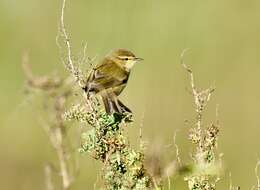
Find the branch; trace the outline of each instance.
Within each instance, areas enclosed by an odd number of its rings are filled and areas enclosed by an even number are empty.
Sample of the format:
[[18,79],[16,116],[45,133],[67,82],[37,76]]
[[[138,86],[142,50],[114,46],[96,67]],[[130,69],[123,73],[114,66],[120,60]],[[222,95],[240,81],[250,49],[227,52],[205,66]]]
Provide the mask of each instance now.
[[63,188],[63,190],[68,190],[70,187],[73,181],[73,180],[69,173],[67,162],[67,158],[68,156],[65,150],[64,144],[63,141],[63,137],[62,133],[61,128],[57,128],[55,131],[56,141],[56,149],[59,160],[61,176],[62,176]]
[[[66,0],[63,0],[62,3],[61,13],[60,20],[60,32],[64,39],[64,43],[66,47],[67,53],[67,62],[65,65],[65,66],[70,73],[71,73],[75,80],[78,84],[80,88],[83,88],[85,86],[85,82],[83,74],[80,71],[78,67],[74,64],[72,56],[72,47],[69,36],[68,32],[67,32],[64,20],[64,16],[66,5]],[[59,49],[60,47],[61,46],[57,42]],[[57,38],[58,38],[59,34],[58,34]],[[84,50],[85,52],[85,48],[84,46]],[[57,39],[55,40],[57,41]]]
[[[199,142],[202,142],[202,129],[201,131],[202,123],[202,113],[207,104],[210,100],[210,98],[215,89],[215,88],[210,87],[204,90],[198,90],[195,85],[193,72],[191,68],[186,65],[184,61],[184,57],[185,53],[190,49],[186,49],[182,52],[181,57],[181,64],[188,73],[189,73],[190,77],[190,83],[192,91],[192,94],[194,98],[194,102],[196,107],[197,119],[196,126],[197,124],[197,130],[199,137]],[[201,150],[202,144],[199,145],[199,146]]]
[[253,189],[259,190],[260,188],[260,178],[258,174],[258,170],[260,165],[260,161],[259,159],[255,167],[255,173],[257,180],[257,187]]
[[191,86],[193,95],[197,93],[194,82],[194,78],[193,73],[191,69],[192,68],[190,68],[185,64],[184,60],[184,56],[187,51],[189,51],[189,49],[185,49],[185,51],[184,49],[181,55],[181,63],[184,68],[190,75]]
[[191,68],[187,66],[184,62],[184,55],[187,49],[182,52],[181,57],[181,64],[188,73],[190,77],[190,83],[195,106],[195,110],[197,115],[196,120],[196,127],[193,127],[190,129],[189,138],[194,145],[196,149],[194,154],[192,154],[194,163],[193,163],[195,167],[204,168],[199,170],[200,171],[193,172],[185,177],[184,180],[188,182],[189,189],[209,189],[214,190],[216,189],[216,185],[219,180],[218,174],[221,168],[219,167],[220,165],[215,161],[216,155],[215,151],[216,147],[216,143],[219,131],[219,126],[212,123],[207,128],[202,128],[203,126],[202,120],[203,112],[207,104],[210,100],[211,95],[215,89],[211,87],[203,90],[198,89],[195,84],[194,80],[194,76]]
[[[67,148],[65,144],[66,132],[66,127],[62,117],[65,109],[65,105],[69,95],[71,95],[71,91],[69,90],[62,91],[62,87],[66,86],[65,80],[61,80],[58,76],[37,76],[33,75],[33,73],[29,64],[29,57],[27,53],[24,53],[22,58],[22,64],[24,72],[27,78],[27,84],[33,92],[37,90],[41,92],[46,93],[46,99],[54,102],[53,107],[51,107],[52,111],[54,108],[54,112],[51,112],[52,117],[47,123],[41,120],[41,124],[49,139],[53,148],[55,149],[57,154],[60,167],[60,172],[62,180],[62,184],[63,190],[68,190],[74,180],[69,170],[68,161],[67,159],[69,155],[68,156]],[[52,181],[52,172],[50,166],[45,166],[46,185],[48,190],[53,190],[54,188]],[[55,117],[52,116],[55,115]]]
[[[64,20],[64,16],[66,5],[66,0],[63,0],[62,3],[61,13],[60,20],[60,27],[62,35],[64,38],[64,42],[66,46],[67,52],[67,57],[68,63],[64,65],[74,78],[78,85],[81,89],[84,88],[86,83],[83,75],[79,68],[75,66],[75,65],[72,58],[72,44],[71,46],[69,35],[66,29],[65,23]],[[87,108],[88,108],[90,112],[93,112],[95,110],[90,99],[84,90],[82,92],[83,99],[85,100]],[[84,54],[83,57],[85,59],[86,50],[87,46],[85,44],[83,51]],[[91,59],[88,59],[88,61],[91,65],[95,58]],[[59,45],[58,43],[58,47],[60,47]]]
[[70,41],[69,36],[66,30],[64,22],[64,15],[66,4],[66,0],[63,0],[61,14],[60,22],[61,26],[61,30],[63,35],[65,39],[65,43],[67,47],[68,59],[68,65],[72,72],[73,75],[76,72],[75,69],[72,59],[72,54]]

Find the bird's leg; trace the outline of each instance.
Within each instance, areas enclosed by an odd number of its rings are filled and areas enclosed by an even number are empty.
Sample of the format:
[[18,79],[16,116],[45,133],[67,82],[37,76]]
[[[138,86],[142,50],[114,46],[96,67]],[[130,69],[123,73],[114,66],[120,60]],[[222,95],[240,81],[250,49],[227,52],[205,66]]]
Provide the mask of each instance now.
[[123,109],[122,111],[120,104],[119,103],[119,101],[116,95],[113,93],[111,96],[112,100],[116,107],[119,113],[122,114],[123,113]]
[[132,111],[126,106],[118,99],[118,101],[117,99],[118,103],[122,109],[126,112],[132,113]]

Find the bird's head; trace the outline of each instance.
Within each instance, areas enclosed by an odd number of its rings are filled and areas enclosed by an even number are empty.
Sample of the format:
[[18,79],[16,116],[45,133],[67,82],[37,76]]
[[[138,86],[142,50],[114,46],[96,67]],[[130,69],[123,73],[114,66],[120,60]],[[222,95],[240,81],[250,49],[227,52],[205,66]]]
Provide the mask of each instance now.
[[124,49],[116,49],[109,54],[109,58],[113,60],[115,62],[120,66],[129,71],[131,70],[131,69],[134,65],[136,63],[139,61],[143,60],[144,59],[135,56],[131,51]]

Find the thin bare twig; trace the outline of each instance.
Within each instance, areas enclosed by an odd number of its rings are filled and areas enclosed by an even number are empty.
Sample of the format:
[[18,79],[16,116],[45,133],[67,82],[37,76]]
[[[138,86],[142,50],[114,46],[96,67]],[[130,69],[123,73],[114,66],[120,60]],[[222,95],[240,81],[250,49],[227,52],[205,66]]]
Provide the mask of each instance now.
[[181,166],[182,163],[181,162],[179,148],[176,142],[177,131],[176,130],[174,134],[174,138],[173,141],[174,139],[174,144],[176,151],[176,157],[179,165]]
[[258,160],[256,165],[255,168],[255,173],[257,180],[257,187],[254,189],[259,190],[260,188],[260,178],[258,174],[258,170],[260,165],[260,160]]
[[[67,61],[68,59],[67,67],[70,72],[74,78],[80,88],[81,88],[85,87],[85,83],[84,78],[79,70],[75,65],[72,58],[72,48],[68,32],[67,32],[64,20],[64,16],[66,5],[66,0],[63,0],[61,11],[60,24],[60,26],[61,32],[64,38],[64,42],[66,46],[67,52]],[[86,103],[86,105],[90,111],[90,112],[94,110],[90,99],[84,90],[83,92],[82,90],[82,95]],[[85,50],[86,52],[87,45],[85,45],[84,50],[84,55],[86,54]],[[92,62],[93,60],[93,59],[89,61]],[[65,65],[66,67],[66,64]]]
[[190,68],[185,64],[184,60],[184,56],[187,51],[189,51],[189,49],[185,49],[185,51],[184,49],[181,55],[181,62],[182,66],[187,70],[185,71],[188,71],[190,75],[191,86],[193,94],[195,93],[196,95],[196,90],[194,82],[194,78],[193,73],[191,69],[192,68]]
[[[60,31],[64,40],[65,45],[66,47],[67,53],[66,58],[67,56],[67,63],[65,63],[65,66],[72,75],[77,83],[78,83],[79,87],[82,88],[84,87],[85,83],[83,75],[80,71],[78,67],[74,64],[72,56],[72,46],[70,40],[70,38],[65,26],[64,17],[66,5],[66,0],[63,0],[62,3],[61,13],[60,20]],[[59,34],[56,38],[56,42],[58,45],[59,49],[61,49],[60,44],[59,46],[58,40]],[[85,52],[85,48],[86,48],[85,46],[84,50]]]
[[168,190],[171,190],[171,182],[169,174],[167,174],[167,178],[168,186]]
[[[209,101],[212,94],[215,89],[211,87],[204,89],[198,89],[196,85],[195,85],[193,72],[191,68],[187,66],[184,62],[184,55],[187,49],[182,52],[181,57],[181,64],[186,71],[188,72],[190,79],[191,92],[193,96],[193,100],[195,105],[196,119],[195,118],[196,126],[191,127],[189,135],[189,138],[196,147],[195,152],[192,156],[193,161],[196,166],[196,164],[206,166],[213,165],[217,166],[216,169],[219,169],[215,162],[215,157],[216,145],[217,137],[219,130],[217,125],[212,124],[206,128],[203,127],[203,112]],[[216,170],[216,177],[210,174],[206,174],[198,172],[197,174],[184,177],[185,181],[188,181],[189,189],[195,189],[193,188],[203,189],[207,187],[206,189],[216,189],[216,184],[220,179],[218,173],[220,172]]]
[[63,189],[65,190],[69,189],[72,183],[72,178],[69,173],[67,162],[67,153],[66,153],[63,141],[63,137],[62,133],[61,128],[57,128],[55,131],[56,141],[56,149],[59,160],[60,167],[63,184]]
[[232,179],[232,175],[230,171],[229,176],[229,190],[232,190],[233,188]]
[[200,138],[199,143],[199,148],[201,152],[202,150],[202,127],[202,113],[205,107],[209,101],[211,96],[215,89],[211,87],[204,90],[198,90],[195,85],[193,72],[191,68],[185,64],[184,59],[184,57],[185,53],[190,49],[186,49],[182,52],[181,57],[181,64],[188,73],[189,73],[190,77],[190,82],[193,98],[194,96],[194,102],[196,107],[197,117],[196,126],[197,124],[197,130]]
[[75,69],[72,59],[72,53],[70,41],[69,36],[66,30],[64,22],[64,15],[66,4],[66,0],[63,0],[61,14],[60,22],[61,26],[61,30],[65,39],[65,43],[67,47],[68,59],[68,65],[72,71],[72,75],[73,74],[75,73]]
[[[57,154],[60,167],[60,173],[62,180],[62,184],[63,190],[68,190],[73,182],[74,180],[73,176],[70,174],[67,157],[69,156],[67,150],[64,140],[66,134],[65,130],[64,132],[65,127],[62,120],[61,116],[63,112],[61,108],[57,108],[59,109],[56,109],[57,114],[56,119],[59,120],[55,125],[51,126],[51,124],[47,124],[42,121],[41,123],[42,127],[45,131],[49,138],[52,146],[56,151]],[[65,97],[60,97],[56,100],[56,104],[62,104],[59,106],[63,107],[64,102],[62,99]]]
[[141,145],[143,142],[143,135],[142,130],[144,126],[145,111],[145,109],[142,114],[141,119],[139,131],[139,144]]
[[54,190],[54,186],[52,180],[52,168],[50,164],[47,164],[45,167],[45,171],[44,171],[45,173],[46,187],[47,190]]
[[25,51],[22,56],[22,64],[23,70],[28,80],[29,78],[29,80],[33,79],[33,75],[32,70],[29,64],[29,58],[28,51]]

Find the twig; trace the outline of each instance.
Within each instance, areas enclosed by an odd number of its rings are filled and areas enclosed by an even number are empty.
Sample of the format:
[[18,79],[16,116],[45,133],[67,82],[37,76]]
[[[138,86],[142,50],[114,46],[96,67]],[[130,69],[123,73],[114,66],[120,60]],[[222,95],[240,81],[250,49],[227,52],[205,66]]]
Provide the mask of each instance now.
[[61,14],[60,22],[61,26],[61,30],[65,39],[65,43],[67,47],[68,59],[68,65],[71,70],[73,75],[75,74],[75,70],[74,65],[72,59],[72,53],[70,41],[69,36],[67,33],[64,22],[64,15],[66,4],[66,0],[63,0]]
[[257,180],[257,185],[256,190],[259,190],[260,188],[260,178],[258,174],[258,169],[260,165],[260,160],[258,160],[258,161],[255,168],[255,173]]
[[54,190],[54,188],[52,180],[52,168],[50,164],[47,164],[45,167],[45,173],[46,185],[46,189],[49,190]]
[[[191,91],[193,96],[195,106],[196,118],[196,127],[193,127],[190,129],[189,138],[196,147],[195,153],[192,156],[195,165],[204,166],[208,167],[209,165],[213,165],[217,166],[215,162],[215,158],[216,144],[217,139],[219,130],[219,126],[212,124],[206,128],[203,128],[202,118],[204,109],[209,101],[212,94],[215,89],[211,87],[203,90],[198,89],[195,84],[193,72],[191,68],[187,66],[184,62],[184,55],[187,49],[182,52],[181,57],[181,64],[188,73],[190,78]],[[215,190],[217,182],[221,179],[217,176],[219,175],[214,176],[206,173],[201,172],[197,172],[196,174],[184,177],[185,181],[188,181],[189,189],[210,189]],[[216,175],[218,172],[216,169]]]
[[187,49],[183,50],[183,51],[181,55],[181,63],[185,69],[189,72],[190,76],[191,85],[193,94],[195,93],[196,95],[196,90],[194,82],[194,78],[192,70],[185,64],[184,59],[184,57],[185,53],[190,49]]
[[68,156],[65,150],[64,144],[63,141],[63,136],[61,128],[57,128],[55,131],[56,141],[57,144],[56,149],[59,160],[60,167],[62,179],[63,186],[63,190],[68,190],[70,187],[72,183],[72,179],[69,173],[67,162],[67,156]]
[[232,175],[230,171],[229,176],[229,183],[230,181],[229,186],[229,190],[232,190],[233,188],[232,179]]
[[171,190],[171,182],[169,174],[167,174],[167,178],[168,186],[168,190]]
[[[62,180],[62,184],[63,190],[68,190],[73,182],[74,180],[68,168],[68,164],[67,157],[69,156],[64,143],[65,132],[63,131],[65,128],[65,127],[62,120],[59,119],[61,119],[61,114],[63,113],[61,110],[57,109],[57,115],[56,119],[60,120],[61,121],[57,121],[57,124],[51,127],[50,124],[44,124],[42,119],[42,121],[41,124],[43,129],[44,129],[50,140],[52,146],[56,151],[58,157],[60,168],[60,173]],[[59,100],[60,99],[56,100],[59,101]]]
[[[70,72],[74,78],[80,88],[82,88],[85,86],[85,82],[83,78],[84,78],[80,72],[78,68],[76,68],[72,58],[72,50],[69,35],[66,29],[64,20],[64,16],[66,5],[66,0],[63,0],[61,11],[60,24],[61,31],[64,38],[64,42],[66,46],[67,52],[67,61],[68,59],[67,67]],[[94,110],[91,101],[85,91],[82,91],[83,97],[89,110],[92,111]],[[85,50],[86,52],[87,45],[85,45],[84,48],[84,55],[86,54]],[[93,61],[92,59],[91,62]],[[66,64],[65,65],[66,67]]]
[[[60,87],[64,85],[64,81],[56,77],[43,76],[43,77],[34,76],[30,67],[29,63],[29,57],[27,53],[24,53],[22,61],[23,69],[28,81],[28,86],[33,90],[39,90],[43,92],[47,92],[47,98],[54,100],[55,119],[54,121],[50,120],[50,123],[43,122],[44,120],[40,122],[42,127],[46,133],[50,140],[51,144],[56,151],[58,158],[60,166],[60,172],[62,180],[62,184],[63,190],[68,190],[70,187],[73,181],[72,177],[68,168],[68,163],[67,159],[68,155],[67,149],[65,145],[64,139],[66,134],[66,129],[62,117],[64,110],[67,97],[70,93],[69,91],[67,92],[59,93]],[[45,169],[46,179],[46,185],[48,190],[53,190],[54,188],[51,179],[51,168],[47,165]]]
[[143,135],[142,130],[144,125],[145,111],[145,109],[142,114],[141,119],[139,130],[139,144],[141,145],[143,142]]
[[[71,73],[75,80],[78,84],[80,88],[83,88],[85,84],[83,75],[75,65],[73,61],[72,54],[72,47],[69,36],[68,32],[67,32],[64,20],[64,16],[66,5],[66,0],[63,0],[62,3],[61,13],[60,20],[60,27],[61,33],[63,37],[67,52],[67,62],[65,65],[65,66],[70,73]],[[58,44],[59,49],[61,49],[61,48],[58,42],[57,43],[58,37],[57,35],[56,39],[56,43]]]
[[194,98],[194,102],[196,107],[197,119],[196,126],[197,124],[197,130],[200,138],[199,143],[199,147],[201,152],[202,150],[202,146],[204,146],[200,143],[202,143],[202,128],[201,130],[202,124],[202,113],[205,107],[209,101],[212,93],[214,92],[215,88],[210,87],[210,88],[203,90],[198,90],[195,85],[194,78],[194,76],[191,68],[186,65],[184,61],[184,57],[185,53],[190,49],[186,49],[182,52],[181,57],[181,64],[188,73],[189,73],[190,77],[190,83],[192,91],[192,94]]
[[[199,98],[199,94],[195,86],[194,80],[194,76],[191,68],[186,65],[184,61],[184,57],[185,53],[190,49],[187,49],[183,50],[183,51],[181,55],[181,63],[185,70],[189,73],[190,77],[190,83],[192,91],[192,95],[193,95],[196,107],[196,111],[198,115],[197,116],[197,126],[199,135],[201,138],[202,134],[201,129],[202,115],[200,110],[202,110],[198,107],[200,107],[200,104],[198,100]],[[202,147],[202,145],[199,145],[199,147]],[[201,140],[200,141],[201,143]]]
[[180,157],[179,148],[176,142],[177,131],[175,131],[174,136],[174,140],[173,138],[174,142],[174,145],[176,150],[176,154],[177,160],[179,165],[181,166],[181,161]]
[[32,69],[31,68],[29,64],[29,58],[28,51],[24,51],[24,53],[22,55],[22,64],[23,70],[28,80],[29,78],[29,80],[33,79]]

